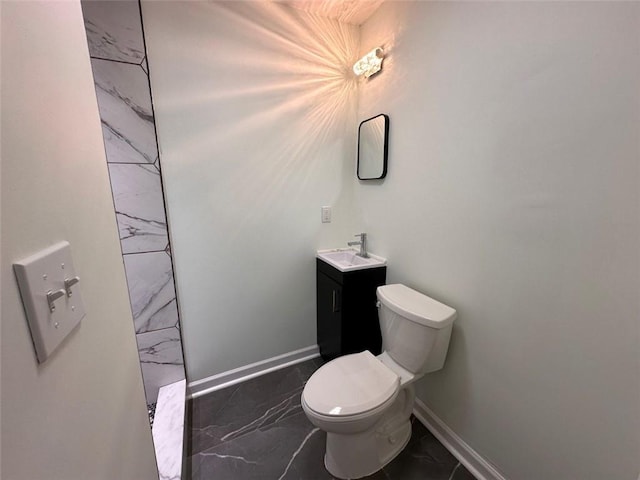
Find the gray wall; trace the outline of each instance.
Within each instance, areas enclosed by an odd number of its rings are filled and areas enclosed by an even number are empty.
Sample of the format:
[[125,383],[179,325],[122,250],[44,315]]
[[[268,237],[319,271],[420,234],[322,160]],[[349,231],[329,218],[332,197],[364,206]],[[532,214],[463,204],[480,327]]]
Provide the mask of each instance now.
[[[2,284],[1,363],[1,435],[2,479],[14,480],[157,479],[155,461],[116,226],[81,9],[79,2],[3,2],[1,7],[2,79],[1,280]],[[12,268],[14,262],[61,240],[69,240],[87,316],[45,363],[38,365]]]
[[391,119],[389,175],[382,185],[355,183],[363,230],[371,232],[371,250],[389,258],[388,281],[405,283],[455,307],[459,312],[445,369],[417,383],[418,396],[462,438],[513,480],[568,479],[637,479],[640,464],[639,306],[640,277],[640,144],[640,6],[636,3],[387,2],[362,28],[362,53],[382,43],[388,53],[382,73],[362,86],[359,118],[384,111]]

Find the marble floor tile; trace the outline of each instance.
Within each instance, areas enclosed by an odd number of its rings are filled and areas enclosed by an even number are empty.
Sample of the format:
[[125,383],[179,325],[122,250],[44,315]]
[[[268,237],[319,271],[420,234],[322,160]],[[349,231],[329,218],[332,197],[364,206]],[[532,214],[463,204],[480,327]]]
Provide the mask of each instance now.
[[93,59],[91,61],[107,157],[108,163],[144,163],[153,164],[158,155],[148,76],[140,65],[125,64],[107,60]]
[[230,441],[219,444],[193,456],[192,471],[195,478],[210,478],[235,480],[240,479],[259,478],[282,479],[286,477],[295,454],[300,451],[312,436],[320,434],[319,430],[305,420],[303,412],[263,428],[257,429],[248,434]]
[[159,171],[152,165],[122,164],[108,164],[112,190],[123,254],[165,250],[168,242],[168,237],[160,175]]
[[300,397],[304,384],[316,368],[314,362],[306,362],[282,369],[237,385],[232,386],[205,396],[193,399],[191,404],[192,426],[191,453],[196,453],[262,428],[301,412]]
[[[322,360],[313,359],[192,400],[189,404],[191,434],[188,440],[187,478],[194,480],[224,479],[333,480],[324,467],[326,433],[314,427],[299,406],[299,398],[296,408],[289,410],[289,414],[281,415],[295,404],[292,394],[299,395],[312,372],[323,364]],[[386,467],[365,480],[445,479],[450,480],[474,480],[473,476],[456,460],[420,422],[412,418],[412,437],[406,448]],[[209,442],[202,440],[203,431],[210,434]],[[279,400],[287,398],[290,403],[279,406]],[[229,435],[230,428],[236,428],[237,434]],[[271,408],[276,413],[271,416],[265,414]],[[261,407],[255,412],[246,412],[257,406]],[[251,427],[238,430],[238,425]]]
[[137,0],[116,1],[82,0],[82,7],[89,48],[90,56],[99,58],[136,63],[140,63],[144,55],[144,46],[139,6]]
[[176,326],[178,322],[178,314],[171,259],[164,251],[134,254],[127,254],[123,255],[130,300],[136,333],[142,333]]
[[158,391],[160,387],[185,379],[184,364],[179,331],[175,327],[136,335],[147,403],[157,402]]

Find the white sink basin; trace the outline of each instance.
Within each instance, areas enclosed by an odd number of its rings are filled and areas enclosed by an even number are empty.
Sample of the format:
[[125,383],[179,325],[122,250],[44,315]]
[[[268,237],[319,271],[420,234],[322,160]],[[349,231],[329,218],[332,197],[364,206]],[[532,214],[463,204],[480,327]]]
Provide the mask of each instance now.
[[386,264],[386,259],[375,255],[369,254],[369,258],[364,258],[357,255],[358,250],[347,248],[342,249],[320,250],[316,253],[318,258],[343,272],[379,267]]

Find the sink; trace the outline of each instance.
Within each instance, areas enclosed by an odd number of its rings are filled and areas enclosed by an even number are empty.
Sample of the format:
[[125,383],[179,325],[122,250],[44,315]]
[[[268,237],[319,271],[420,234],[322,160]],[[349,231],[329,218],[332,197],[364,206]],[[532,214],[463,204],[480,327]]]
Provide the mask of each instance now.
[[340,249],[320,250],[316,253],[318,258],[336,268],[342,272],[346,272],[371,268],[379,267],[386,264],[386,259],[375,255],[369,254],[369,258],[364,258],[357,255],[358,250],[347,248]]

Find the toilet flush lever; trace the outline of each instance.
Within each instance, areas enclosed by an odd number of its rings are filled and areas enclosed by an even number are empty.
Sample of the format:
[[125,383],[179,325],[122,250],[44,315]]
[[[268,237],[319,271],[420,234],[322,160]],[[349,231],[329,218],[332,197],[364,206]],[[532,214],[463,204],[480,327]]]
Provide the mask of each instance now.
[[64,284],[67,296],[70,297],[72,296],[72,292],[71,287],[79,282],[80,280],[78,276],[73,277],[65,279]]

